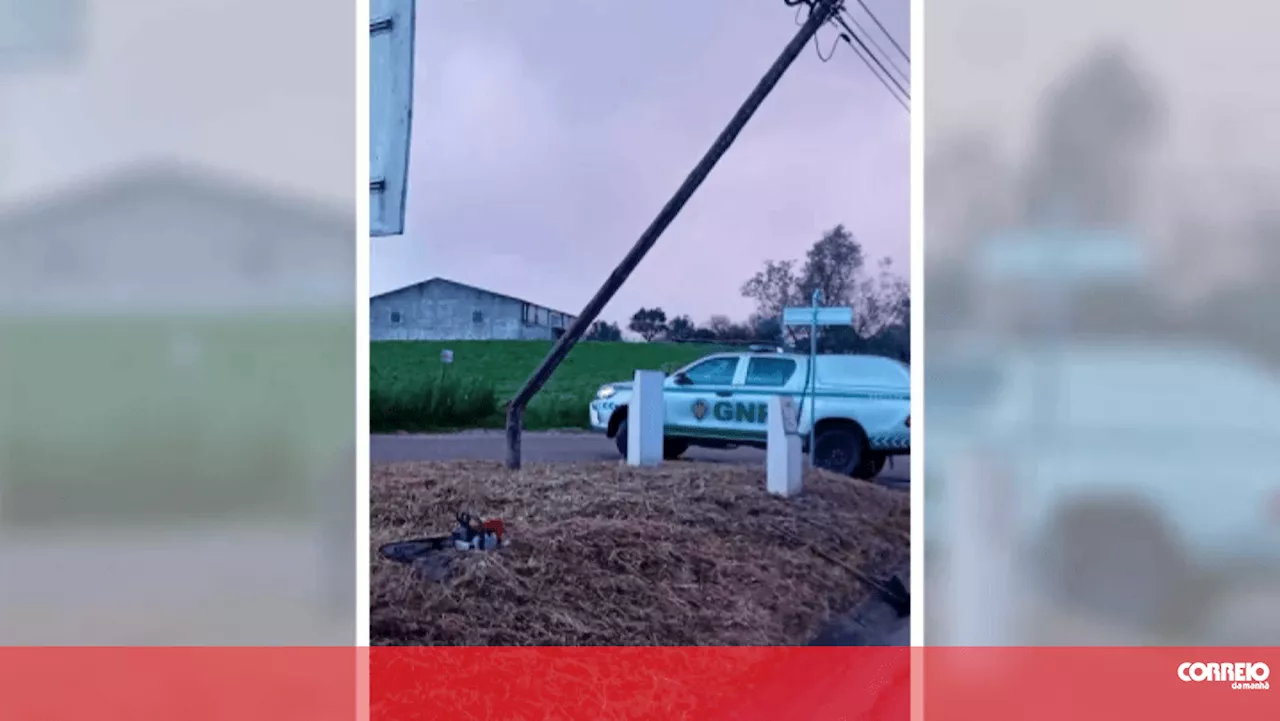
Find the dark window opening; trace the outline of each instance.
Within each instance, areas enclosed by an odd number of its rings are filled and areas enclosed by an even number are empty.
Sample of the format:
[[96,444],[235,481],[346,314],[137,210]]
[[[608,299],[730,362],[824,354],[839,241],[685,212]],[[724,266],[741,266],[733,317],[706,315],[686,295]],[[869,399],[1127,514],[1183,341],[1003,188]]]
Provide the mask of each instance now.
[[392,311],[390,314],[390,322],[393,324],[398,324],[402,322],[402,316],[401,312],[397,311]]
[[477,310],[472,312],[472,319],[473,323],[481,323],[483,320],[483,315],[482,311]]

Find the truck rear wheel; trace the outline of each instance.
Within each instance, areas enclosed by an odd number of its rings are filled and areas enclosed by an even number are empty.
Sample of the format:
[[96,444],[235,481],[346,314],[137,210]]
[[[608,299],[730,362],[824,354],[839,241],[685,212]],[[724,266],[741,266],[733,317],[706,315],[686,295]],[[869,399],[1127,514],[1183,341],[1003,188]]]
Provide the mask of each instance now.
[[887,463],[887,457],[884,453],[868,452],[864,454],[863,459],[858,468],[855,468],[853,475],[860,479],[867,480],[871,480],[878,476],[883,470]]
[[814,464],[819,468],[843,475],[854,475],[868,455],[865,436],[855,428],[844,426],[824,428],[818,432],[814,444]]
[[1073,609],[1137,627],[1150,625],[1157,628],[1180,625],[1196,604],[1189,593],[1190,569],[1177,544],[1160,521],[1144,509],[1123,505],[1110,506],[1090,505],[1062,513],[1044,539],[1036,561],[1053,600]]

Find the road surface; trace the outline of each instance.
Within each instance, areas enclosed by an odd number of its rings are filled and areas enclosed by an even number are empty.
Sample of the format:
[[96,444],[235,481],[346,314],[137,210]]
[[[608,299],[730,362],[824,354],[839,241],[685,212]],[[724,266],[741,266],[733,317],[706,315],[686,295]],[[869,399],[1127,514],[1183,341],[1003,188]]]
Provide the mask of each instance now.
[[[499,431],[469,431],[455,434],[423,435],[402,434],[396,435],[372,435],[370,441],[370,458],[372,463],[453,460],[479,460],[502,461],[506,456],[505,435]],[[619,456],[613,441],[598,434],[583,432],[525,432],[522,439],[522,455],[524,461],[532,463],[618,460]],[[726,450],[692,448],[681,457],[697,461],[723,463],[764,464],[764,451],[753,448]],[[894,458],[892,467],[887,466],[877,480],[887,485],[906,487],[909,482],[909,457]]]

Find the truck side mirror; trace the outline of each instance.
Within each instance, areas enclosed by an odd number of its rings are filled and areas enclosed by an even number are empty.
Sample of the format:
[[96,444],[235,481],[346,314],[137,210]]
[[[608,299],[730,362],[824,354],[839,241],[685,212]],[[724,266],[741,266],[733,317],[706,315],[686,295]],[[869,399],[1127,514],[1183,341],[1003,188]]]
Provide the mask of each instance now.
[[673,379],[675,384],[684,386],[693,384],[693,382],[685,373],[682,372],[674,374]]

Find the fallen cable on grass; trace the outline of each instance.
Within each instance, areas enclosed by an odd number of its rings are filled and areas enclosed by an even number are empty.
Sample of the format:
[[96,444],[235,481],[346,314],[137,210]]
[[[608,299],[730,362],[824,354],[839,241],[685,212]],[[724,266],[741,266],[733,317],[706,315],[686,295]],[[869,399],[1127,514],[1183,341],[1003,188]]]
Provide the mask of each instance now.
[[[822,472],[808,473],[803,496],[783,500],[765,492],[763,468],[680,462],[642,469],[612,463],[532,465],[514,474],[497,463],[457,462],[379,465],[372,472],[371,540],[375,548],[393,540],[429,535],[461,509],[504,520],[511,541],[497,552],[457,554],[440,581],[429,581],[408,567],[374,556],[371,583],[371,643],[378,645],[773,645],[809,643],[826,623],[865,599],[869,592],[859,576],[881,577],[908,558],[909,509],[906,494]],[[808,547],[820,548],[839,564],[817,557]]]
[[905,616],[909,613],[910,605],[910,598],[902,588],[900,579],[896,579],[893,585],[880,582],[838,558],[813,545],[806,542],[784,529],[779,529],[782,534],[790,538],[795,542],[804,546],[817,555],[840,566],[865,585],[881,594],[882,598],[893,607],[900,616]]

